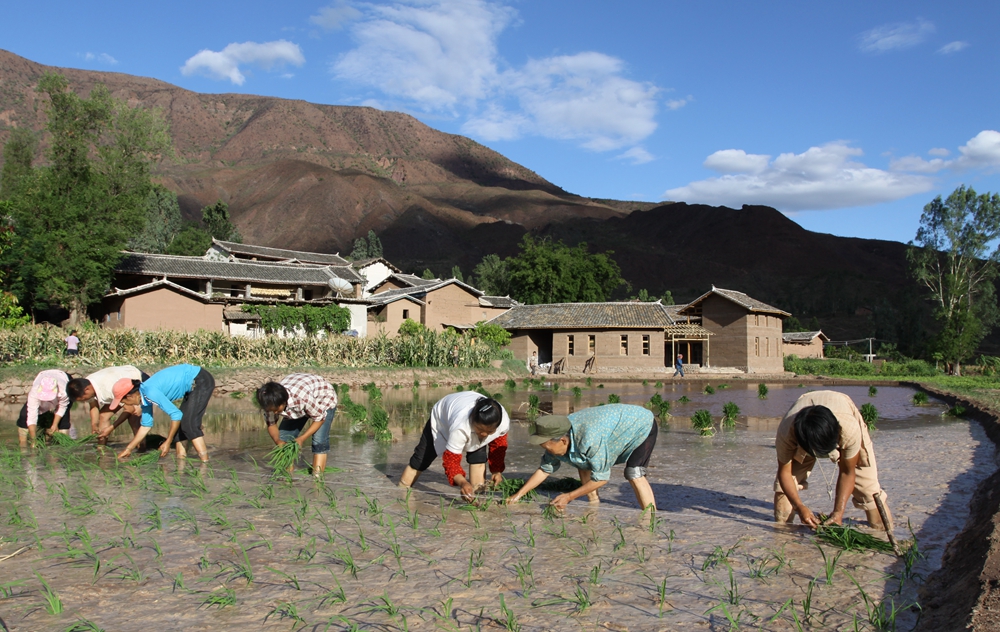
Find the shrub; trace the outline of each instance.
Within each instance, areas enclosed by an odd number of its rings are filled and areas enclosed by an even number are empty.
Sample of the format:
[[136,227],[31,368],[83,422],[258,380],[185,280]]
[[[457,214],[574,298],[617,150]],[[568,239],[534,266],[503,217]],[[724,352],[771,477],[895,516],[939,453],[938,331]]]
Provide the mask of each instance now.
[[336,305],[318,306],[307,305],[301,306],[279,305],[242,305],[242,311],[259,315],[261,319],[261,327],[270,334],[283,330],[287,332],[293,332],[300,329],[309,335],[313,335],[321,331],[329,333],[341,333],[347,330],[350,324],[351,317],[348,309]]
[[418,336],[429,332],[430,330],[423,324],[408,318],[401,323],[397,333],[401,336]]
[[512,337],[511,333],[498,325],[493,324],[489,324],[484,321],[479,321],[469,334],[473,338],[478,339],[494,347],[498,348],[503,347],[509,344]]

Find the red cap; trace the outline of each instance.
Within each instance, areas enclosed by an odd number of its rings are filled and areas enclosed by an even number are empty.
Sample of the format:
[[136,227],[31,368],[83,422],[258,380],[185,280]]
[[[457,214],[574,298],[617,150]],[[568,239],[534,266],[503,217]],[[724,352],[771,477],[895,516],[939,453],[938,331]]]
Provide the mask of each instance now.
[[112,388],[113,399],[110,404],[110,409],[115,410],[120,404],[121,400],[133,390],[134,386],[133,381],[128,378],[123,378],[117,381],[116,381]]

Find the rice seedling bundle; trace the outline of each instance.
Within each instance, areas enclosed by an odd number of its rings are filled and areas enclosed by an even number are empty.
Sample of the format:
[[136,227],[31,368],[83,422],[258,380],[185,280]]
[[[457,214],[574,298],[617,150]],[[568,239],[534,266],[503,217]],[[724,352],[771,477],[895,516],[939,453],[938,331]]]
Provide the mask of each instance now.
[[268,465],[273,469],[276,476],[286,476],[293,465],[297,462],[301,448],[297,441],[291,441],[284,444],[277,446],[267,454],[268,461]]
[[714,387],[710,385],[706,385],[703,392],[706,394],[711,395],[715,393],[715,389]]
[[921,406],[927,404],[929,399],[927,393],[922,391],[918,391],[913,395],[912,400],[914,405]]
[[874,405],[870,403],[865,403],[860,407],[859,411],[869,430],[870,431],[874,430],[879,416],[878,411]]
[[714,424],[710,411],[702,409],[695,411],[691,418],[691,422],[693,427],[699,430],[701,435],[706,436],[711,436],[714,432],[713,424]]
[[862,551],[869,550],[886,553],[894,553],[892,545],[888,542],[848,526],[830,525],[821,525],[816,532],[817,538],[826,543],[850,551]]
[[69,435],[57,432],[52,435],[52,444],[57,446],[66,447],[76,447],[96,440],[97,436],[95,433],[78,439],[72,439]]
[[655,393],[649,400],[650,407],[655,415],[661,418],[661,420],[665,420],[670,416],[669,412],[671,407],[669,400],[665,400],[659,393]]
[[947,415],[954,417],[959,417],[963,416],[966,412],[965,407],[959,404],[957,404],[947,411]]
[[[517,493],[524,485],[526,481],[523,479],[517,479],[512,478],[508,479],[504,479],[496,486],[496,490],[500,492],[505,500]],[[523,501],[529,501],[537,498],[537,494],[535,490],[531,490],[520,499]]]
[[619,395],[613,393],[608,395],[608,403],[610,404],[614,404],[621,403],[621,400]]
[[736,418],[740,413],[739,406],[734,402],[727,402],[723,407],[723,424],[730,427],[735,425]]
[[767,385],[763,383],[758,384],[758,398],[762,400],[767,398],[769,390]]
[[128,465],[141,466],[159,462],[160,456],[159,451],[149,451],[141,455],[133,457],[127,462]]

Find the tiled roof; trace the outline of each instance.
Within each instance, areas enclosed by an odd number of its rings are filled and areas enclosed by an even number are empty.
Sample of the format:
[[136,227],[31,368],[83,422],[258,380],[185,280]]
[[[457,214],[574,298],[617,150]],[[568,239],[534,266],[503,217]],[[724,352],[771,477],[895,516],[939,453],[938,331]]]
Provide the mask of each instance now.
[[479,304],[484,307],[503,308],[510,308],[519,304],[516,301],[508,296],[488,296],[484,295],[484,296],[479,297]]
[[198,257],[190,257],[136,253],[127,253],[115,270],[118,274],[127,274],[238,281],[300,285],[328,285],[330,278],[338,277],[354,283],[363,283],[364,279],[350,266],[285,265],[278,263],[253,262],[239,259],[231,261],[213,261]]
[[483,293],[471,286],[455,279],[442,280],[438,279],[432,284],[414,287],[400,288],[372,294],[369,298],[375,305],[383,305],[398,299],[400,296],[407,296],[422,299],[428,293],[452,284],[457,285],[468,291],[475,296],[481,297]]
[[380,262],[384,264],[395,273],[400,274],[401,270],[387,260],[381,257],[377,257],[373,258],[370,258],[355,260],[351,262],[352,267],[359,269],[376,262]]
[[487,322],[509,329],[549,329],[596,328],[645,329],[663,329],[673,324],[664,306],[657,302],[611,302],[607,303],[572,303],[529,305],[518,305]]
[[675,339],[682,338],[706,338],[714,334],[700,325],[691,323],[679,323],[665,328],[666,335]]
[[228,308],[223,310],[223,315],[226,320],[237,321],[256,321],[263,320],[259,314],[244,312],[240,306]]
[[109,297],[116,296],[128,296],[142,293],[146,291],[163,287],[167,288],[192,297],[205,302],[210,300],[203,294],[173,283],[168,280],[159,279],[149,283],[125,289],[113,288],[105,295]]
[[775,314],[785,316],[790,316],[791,314],[780,309],[767,304],[748,296],[744,293],[732,290],[717,288],[713,286],[712,289],[693,301],[689,304],[681,309],[679,313],[683,314],[698,305],[705,299],[714,294],[731,301],[743,307],[752,313],[764,313]]
[[277,260],[289,260],[326,265],[343,266],[351,265],[349,261],[336,254],[317,253],[259,246],[212,239],[213,243],[231,254],[255,257],[264,257]]
[[820,337],[825,342],[829,341],[829,338],[821,331],[813,331],[811,332],[791,332],[783,333],[783,341],[787,343],[811,343],[816,337]]

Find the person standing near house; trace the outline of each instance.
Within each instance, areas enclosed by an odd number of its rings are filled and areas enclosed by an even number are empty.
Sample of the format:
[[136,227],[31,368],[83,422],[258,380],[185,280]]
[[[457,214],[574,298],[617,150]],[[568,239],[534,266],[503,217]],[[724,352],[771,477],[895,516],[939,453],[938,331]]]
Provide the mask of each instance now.
[[[163,369],[141,383],[136,380],[122,379],[115,383],[110,407],[113,411],[121,405],[127,413],[136,414],[141,413],[140,428],[133,439],[123,451],[118,454],[118,458],[127,458],[145,437],[153,426],[153,408],[154,404],[170,416],[171,420],[170,430],[160,450],[160,457],[166,456],[172,444],[176,445],[177,458],[186,457],[184,441],[190,441],[202,462],[208,462],[208,454],[202,427],[202,420],[215,386],[214,376],[200,366],[182,364]],[[109,427],[98,436],[106,438],[113,428]],[[175,400],[182,400],[179,408],[173,404]]]
[[321,478],[326,468],[327,457],[330,447],[329,440],[330,428],[339,402],[335,387],[323,378],[317,375],[299,373],[287,375],[278,382],[266,382],[256,392],[257,403],[263,411],[268,433],[277,446],[295,440],[301,446],[310,438],[313,453],[312,470],[314,477]]
[[[399,487],[410,487],[440,454],[449,484],[460,487],[462,496],[467,500],[472,500],[478,488],[484,484],[487,462],[492,475],[491,480],[495,485],[502,481],[510,420],[507,411],[495,400],[472,391],[465,391],[447,395],[435,404],[411,458],[399,481]],[[460,465],[463,453],[470,467],[469,477]]]
[[79,352],[79,343],[80,341],[76,334],[77,334],[77,330],[72,330],[68,336],[63,340],[66,344],[65,356],[77,356]]
[[[885,529],[874,498],[876,494],[884,503],[887,496],[880,486],[871,437],[859,411],[849,396],[835,391],[816,391],[802,395],[788,411],[778,426],[775,443],[778,465],[774,488],[774,513],[776,523],[791,523],[797,514],[803,524],[816,528],[821,522],[802,501],[797,491],[808,487],[808,477],[818,458],[829,458],[838,465],[833,509],[825,524],[841,524],[848,497],[853,497],[854,506],[865,511],[869,523],[873,528]],[[886,507],[887,518],[892,520]]]
[[675,361],[675,372],[673,377],[681,376],[679,377],[684,377],[683,364],[683,354],[678,354]]
[[70,377],[66,372],[59,370],[45,370],[37,374],[28,393],[26,402],[22,407],[16,422],[18,429],[19,443],[21,447],[27,447],[29,438],[32,446],[35,442],[40,418],[51,413],[52,419],[46,430],[46,436],[51,437],[56,431],[68,435],[71,425],[69,408],[71,403],[66,390]]
[[625,464],[625,478],[630,483],[640,507],[656,509],[654,494],[646,477],[649,460],[658,435],[658,427],[651,411],[639,406],[623,404],[610,404],[581,410],[567,416],[546,414],[535,421],[536,430],[528,439],[529,443],[541,446],[545,451],[538,469],[518,491],[508,499],[508,503],[516,503],[524,495],[538,486],[563,463],[568,463],[579,469],[582,485],[574,491],[560,494],[549,503],[560,510],[575,499],[588,494],[592,500],[597,500],[595,492],[609,481],[612,465]]
[[[87,402],[91,423],[91,432],[99,435],[108,427],[110,419],[113,415],[110,405],[114,398],[113,389],[115,384],[122,379],[145,381],[149,376],[130,364],[102,369],[83,378],[74,378],[67,383],[67,394],[72,401]],[[139,431],[141,415],[122,412],[112,430],[124,421],[128,421],[134,435]],[[107,440],[106,436],[98,440],[99,445],[105,445]]]
[[528,363],[528,367],[530,372],[532,376],[536,376],[538,369],[538,358],[537,351],[533,351]]

